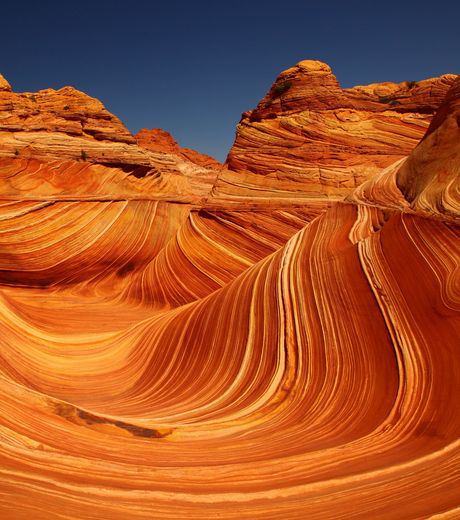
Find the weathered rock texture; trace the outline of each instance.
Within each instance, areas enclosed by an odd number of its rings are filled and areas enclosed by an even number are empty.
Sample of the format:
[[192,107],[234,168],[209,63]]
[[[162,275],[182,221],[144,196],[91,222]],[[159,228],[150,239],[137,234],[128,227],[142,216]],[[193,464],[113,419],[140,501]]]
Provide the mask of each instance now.
[[[0,175],[4,181],[0,186],[0,197],[32,197],[52,196],[56,198],[80,197],[91,198],[158,198],[165,199],[176,198],[183,201],[195,202],[208,193],[215,180],[217,173],[187,159],[183,153],[180,157],[172,152],[153,152],[138,145],[135,139],[119,120],[105,109],[101,102],[71,87],[65,87],[59,90],[48,89],[33,93],[14,94],[5,81],[6,88],[0,88],[0,158],[18,159],[18,161],[5,161],[7,171],[0,164]],[[50,166],[39,166],[45,161],[49,165],[51,161],[60,161]],[[39,188],[42,175],[44,182]],[[59,174],[54,174],[57,167]],[[145,182],[137,180],[146,178]]]
[[[85,162],[0,159],[2,178],[23,183],[15,190],[24,197],[0,197],[0,516],[6,520],[103,519],[359,519],[458,518],[460,476],[460,417],[457,412],[460,381],[459,189],[460,83],[457,79],[425,136],[408,158],[400,158],[324,211],[309,198],[287,197],[284,207],[256,206],[245,197],[221,200],[219,208],[211,197],[200,205],[161,199],[161,185],[148,185],[150,199],[83,200],[87,182],[93,192],[116,190],[117,168],[113,169],[113,183],[102,189],[109,167]],[[43,191],[44,178],[51,187],[64,174],[69,195],[74,177],[74,200],[58,200]],[[317,89],[331,81],[328,71],[318,63]],[[351,143],[350,156],[359,154]]]
[[215,159],[208,155],[200,153],[192,149],[180,147],[170,133],[160,128],[156,128],[154,129],[141,129],[135,136],[136,140],[139,145],[152,151],[160,152],[164,152],[177,155],[194,163],[200,166],[220,169],[222,165]]
[[435,111],[455,79],[454,74],[417,82],[387,83],[342,89],[328,65],[317,61],[302,61],[294,67],[282,72],[255,110],[244,113],[237,129],[236,139],[227,159],[228,171],[222,171],[214,192],[217,197],[228,198],[235,196],[253,198],[301,198],[310,197],[339,199],[383,168],[410,153],[425,132]]

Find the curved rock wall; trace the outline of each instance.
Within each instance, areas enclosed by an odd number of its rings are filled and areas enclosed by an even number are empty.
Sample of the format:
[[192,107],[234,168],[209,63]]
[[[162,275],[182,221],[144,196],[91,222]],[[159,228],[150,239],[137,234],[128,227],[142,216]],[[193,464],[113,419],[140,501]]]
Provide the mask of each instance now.
[[[206,197],[204,185],[192,180],[183,186],[183,195],[175,194],[170,170],[160,168],[158,176],[130,176],[121,168],[81,161],[8,158],[0,159],[0,510],[6,520],[95,519],[358,519],[457,518],[459,510],[460,456],[460,418],[458,414],[460,310],[459,248],[459,92],[457,79],[422,140],[408,158],[401,157],[348,194],[345,201],[283,195],[283,201],[257,200],[245,183],[249,172],[234,172],[242,192]],[[333,81],[324,65],[317,64],[319,103],[329,103]],[[349,99],[374,93],[376,87],[370,85],[342,94]],[[177,166],[177,159],[165,153],[163,160]]]

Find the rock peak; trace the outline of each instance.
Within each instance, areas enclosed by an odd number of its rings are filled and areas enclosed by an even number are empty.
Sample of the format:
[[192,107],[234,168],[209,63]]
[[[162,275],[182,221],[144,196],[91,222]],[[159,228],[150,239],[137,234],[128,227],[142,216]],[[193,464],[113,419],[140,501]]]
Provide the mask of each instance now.
[[7,80],[6,80],[2,74],[0,74],[0,91],[4,91],[11,92],[12,90],[11,86],[10,85]]
[[[305,60],[282,72],[254,110],[245,112],[238,126],[235,143],[229,153],[226,163],[228,169],[221,174],[214,191],[218,192],[224,185],[227,192],[241,188],[241,179],[232,179],[233,172],[238,172],[240,177],[251,171],[251,178],[247,177],[253,194],[274,197],[273,193],[299,192],[330,197],[342,196],[396,161],[410,154],[424,134],[434,114],[457,76],[449,75],[417,81],[406,81],[399,84],[388,82],[351,88],[342,88],[328,65],[319,61]],[[440,120],[437,115],[432,128]]]
[[315,76],[319,75],[323,76],[332,75],[332,71],[331,67],[327,64],[323,62],[316,60],[302,60],[293,66],[281,72],[278,77],[282,78],[286,76],[306,76],[304,75]]
[[330,66],[323,62],[316,60],[302,60],[296,64],[296,67],[308,72],[312,72],[331,73],[332,71]]

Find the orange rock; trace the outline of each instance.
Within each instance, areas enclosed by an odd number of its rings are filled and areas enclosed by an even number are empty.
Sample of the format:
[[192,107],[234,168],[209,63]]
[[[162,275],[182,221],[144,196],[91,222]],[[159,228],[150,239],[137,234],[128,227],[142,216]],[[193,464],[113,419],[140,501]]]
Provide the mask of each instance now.
[[[4,161],[0,166],[0,174],[4,181],[0,186],[0,196],[34,198],[52,197],[57,198],[117,198],[175,199],[195,203],[207,195],[215,181],[217,172],[199,165],[200,161],[192,162],[183,152],[180,156],[170,151],[151,151],[138,145],[135,139],[117,117],[108,112],[101,102],[71,87],[65,87],[57,91],[48,89],[33,93],[13,93],[6,82],[7,87],[0,89],[0,158],[14,159],[18,162]],[[62,173],[59,177],[54,176],[55,167]],[[80,180],[77,172],[85,172]]]
[[154,129],[141,129],[135,136],[138,145],[144,148],[158,152],[165,152],[177,155],[190,161],[200,166],[221,169],[221,164],[216,160],[208,155],[200,153],[188,148],[181,148],[169,132],[159,128]]
[[[220,175],[233,175],[234,192],[209,193],[217,171],[198,167],[168,151],[144,150],[157,169],[136,163],[125,168],[67,158],[71,145],[56,131],[54,148],[40,147],[41,158],[10,157],[0,142],[0,517],[8,520],[101,519],[283,519],[458,518],[460,470],[459,359],[460,309],[459,257],[460,80],[431,80],[433,93],[453,84],[423,139],[407,157],[398,156],[409,142],[398,145],[403,125],[396,114],[383,134],[379,110],[336,109],[336,120],[349,125],[365,115],[372,124],[360,126],[363,141],[367,129],[372,151],[379,137],[389,153],[382,160],[396,159],[340,201],[310,178],[308,197],[301,192],[308,178],[284,180],[283,190],[273,181],[259,197],[247,179],[266,178],[258,172],[225,171]],[[286,74],[308,74],[318,90],[318,106],[331,102],[331,93],[351,102],[375,104],[375,91],[391,95],[407,88],[388,84],[336,91],[327,65],[306,60]],[[366,146],[360,164],[357,129],[340,153],[354,157],[357,165],[371,164]],[[290,144],[287,132],[279,135],[280,150]],[[283,153],[273,163],[294,168]],[[91,141],[94,137],[79,135],[67,139]],[[103,139],[100,146],[112,147],[115,142]],[[267,167],[268,153],[261,156],[261,165]],[[138,144],[122,143],[132,151]]]
[[221,173],[214,191],[215,196],[222,198],[244,195],[249,198],[326,198],[339,199],[394,161],[409,154],[423,135],[433,115],[455,78],[453,74],[418,82],[388,83],[342,89],[328,65],[315,61],[303,61],[281,73],[267,94],[253,111],[246,112],[238,125],[236,139],[227,159],[228,169]]
[[421,212],[426,212],[432,215],[439,214],[444,217],[456,218],[460,212],[460,78],[458,78],[448,93],[446,99],[433,119],[425,136],[397,173],[397,185],[414,211]]
[[3,91],[9,92],[11,91],[11,87],[7,80],[0,74],[0,92]]
[[425,135],[407,159],[398,161],[359,187],[349,199],[356,202],[372,206],[397,208],[403,211],[454,221],[458,219],[460,209],[460,78],[457,78],[440,107]]

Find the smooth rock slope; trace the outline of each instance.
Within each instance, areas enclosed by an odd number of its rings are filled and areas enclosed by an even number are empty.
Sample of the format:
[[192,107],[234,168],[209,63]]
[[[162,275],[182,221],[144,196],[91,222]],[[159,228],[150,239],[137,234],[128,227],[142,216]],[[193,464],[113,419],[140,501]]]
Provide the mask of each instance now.
[[[460,79],[449,76],[429,81],[434,95],[410,93],[404,85],[367,86],[336,93],[329,67],[318,62],[301,62],[287,77],[307,74],[313,85],[307,95],[303,85],[282,110],[307,106],[314,94],[318,111],[342,95],[368,123],[359,129],[363,144],[369,129],[369,148],[361,148],[356,130],[342,146],[341,159],[334,157],[337,135],[322,124],[307,127],[322,134],[323,150],[316,158],[333,163],[334,175],[351,175],[352,163],[361,173],[330,194],[323,183],[304,192],[291,184],[255,196],[250,180],[265,174],[251,169],[252,151],[233,171],[190,166],[188,183],[178,184],[184,159],[171,151],[154,151],[157,175],[129,175],[135,168],[67,157],[75,145],[66,146],[61,160],[45,146],[31,151],[32,158],[11,156],[9,133],[0,162],[0,516],[8,520],[93,519],[360,519],[457,518],[460,510],[460,417],[457,412],[460,386],[459,172],[460,166]],[[408,95],[406,109],[385,116],[374,97],[381,91]],[[288,133],[280,133],[276,160],[295,176],[283,150],[289,147]],[[227,167],[242,142],[241,125]],[[313,168],[315,156],[306,155],[298,164]],[[264,168],[272,153],[261,144]],[[375,153],[378,131],[385,153]],[[58,139],[61,133],[46,129],[38,131]],[[409,137],[400,141],[409,116]],[[266,125],[263,118],[246,126]],[[441,106],[432,119],[436,98]],[[79,134],[68,139],[95,139]],[[440,93],[451,86],[443,102]],[[359,175],[367,179],[357,188]]]

